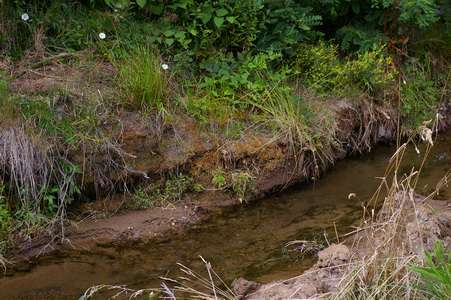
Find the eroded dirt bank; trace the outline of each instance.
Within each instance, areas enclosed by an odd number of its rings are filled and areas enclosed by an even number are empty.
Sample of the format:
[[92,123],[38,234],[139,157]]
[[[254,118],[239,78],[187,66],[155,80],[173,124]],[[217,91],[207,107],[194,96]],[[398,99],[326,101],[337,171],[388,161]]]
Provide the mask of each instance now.
[[[318,260],[313,267],[296,277],[264,284],[248,281],[242,278],[235,280],[233,286],[235,293],[242,299],[324,299],[334,295],[346,279],[344,277],[354,265],[362,264],[362,269],[365,261],[371,260],[371,256],[375,256],[375,251],[381,251],[381,247],[385,247],[383,235],[389,234],[385,231],[373,232],[375,228],[366,228],[342,244],[333,244],[318,253]],[[410,246],[414,255],[424,256],[424,251],[431,251],[438,240],[443,241],[446,248],[451,250],[451,201],[438,201],[430,200],[424,201],[424,197],[415,196],[412,203],[408,203],[405,209],[408,214],[405,224],[399,224],[399,237],[402,237],[403,242],[399,242],[396,246],[401,254],[406,243]],[[399,193],[397,197],[400,202],[410,196]],[[383,263],[382,259],[379,263]]]
[[[341,99],[334,104],[333,109],[338,126],[334,143],[327,146],[328,159],[318,159],[311,151],[305,151],[299,156],[293,157],[286,144],[269,142],[271,138],[264,135],[245,135],[241,139],[225,143],[211,140],[188,119],[181,121],[171,129],[165,131],[165,135],[158,138],[153,130],[145,125],[146,120],[130,113],[123,114],[120,121],[123,127],[121,135],[121,148],[127,155],[126,167],[119,172],[108,173],[111,183],[126,182],[133,185],[153,181],[164,180],[165,175],[175,170],[180,170],[192,176],[197,181],[208,188],[202,193],[187,193],[182,200],[168,206],[139,210],[115,212],[127,201],[127,197],[119,194],[86,206],[91,211],[111,212],[108,217],[90,217],[71,221],[71,225],[65,231],[63,240],[58,239],[50,243],[46,237],[23,244],[21,248],[16,250],[15,264],[11,265],[11,271],[29,261],[36,263],[40,255],[49,254],[56,250],[67,252],[74,251],[103,252],[113,251],[111,247],[131,245],[168,236],[169,232],[180,232],[187,226],[221,212],[222,208],[261,198],[297,182],[315,180],[336,161],[349,155],[367,152],[380,142],[390,142],[395,139],[397,111],[365,101],[353,104]],[[211,170],[219,166],[227,170],[244,170],[251,172],[254,183],[243,199],[227,190],[216,190],[211,187]],[[450,123],[449,104],[441,111],[439,129],[446,129]],[[92,177],[84,178],[88,191],[97,179],[94,172]]]

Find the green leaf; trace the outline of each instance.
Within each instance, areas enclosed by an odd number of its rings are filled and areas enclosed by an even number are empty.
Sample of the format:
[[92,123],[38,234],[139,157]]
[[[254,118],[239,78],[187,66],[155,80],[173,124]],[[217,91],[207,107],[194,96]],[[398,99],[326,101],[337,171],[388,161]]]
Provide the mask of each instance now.
[[355,14],[359,14],[360,12],[360,4],[356,2],[353,2],[351,5],[352,9]]
[[166,41],[164,41],[167,46],[171,46],[175,41],[174,39],[170,38],[166,39],[164,40]]
[[201,13],[200,16],[201,21],[205,24],[209,22],[212,16],[210,12],[209,11],[205,11]]
[[163,32],[163,36],[164,34],[167,38],[168,37],[174,36],[175,32],[174,30],[167,30]]
[[225,18],[227,19],[226,20],[230,23],[235,23],[236,19],[236,17],[234,16],[229,16]]
[[194,36],[197,36],[198,32],[196,28],[192,27],[194,28],[190,28],[188,29],[189,33],[190,33]]
[[224,18],[222,17],[215,17],[214,20],[215,25],[219,28],[222,27],[222,26],[224,22]]
[[217,10],[216,9],[216,14],[218,17],[222,17],[228,14],[228,11],[226,9],[222,8],[221,8]]
[[136,0],[136,4],[141,8],[144,8],[147,3],[147,0]]
[[164,7],[161,3],[159,4],[153,4],[151,3],[149,4],[151,13],[155,15],[159,15],[159,16],[163,14],[163,11]]
[[174,36],[175,36],[176,39],[180,40],[184,39],[186,35],[185,36],[185,32],[181,31],[177,31]]
[[117,9],[122,10],[128,8],[130,4],[130,0],[115,0],[113,1],[109,0],[104,2],[111,7]]

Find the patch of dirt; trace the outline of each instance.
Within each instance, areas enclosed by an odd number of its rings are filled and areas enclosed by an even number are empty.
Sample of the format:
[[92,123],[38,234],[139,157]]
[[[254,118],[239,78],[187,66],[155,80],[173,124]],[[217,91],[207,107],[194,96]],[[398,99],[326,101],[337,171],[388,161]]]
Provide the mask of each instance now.
[[94,62],[88,58],[93,53],[85,52],[79,52],[74,54],[64,53],[44,58],[37,62],[25,59],[14,65],[10,65],[9,68],[13,79],[10,84],[10,88],[13,93],[28,95],[41,94],[51,94],[58,91],[67,93],[82,98],[90,94],[97,94],[106,99],[111,97],[114,93],[112,86],[115,73],[114,67],[110,64],[103,62]]
[[[228,207],[237,203],[235,199],[224,193],[210,192],[200,194],[194,198],[188,197],[172,206],[151,208],[143,210],[130,210],[104,218],[92,217],[88,216],[84,219],[79,221],[72,221],[70,226],[66,230],[64,239],[52,244],[45,238],[40,240],[22,244],[21,248],[16,250],[15,264],[11,265],[9,272],[24,268],[24,265],[34,265],[56,252],[65,254],[81,252],[98,253],[103,253],[110,248],[121,247],[130,247],[136,243],[144,243],[151,240],[162,239],[170,235],[182,232],[185,227],[197,222],[204,221],[215,214],[220,213],[224,207]],[[105,207],[98,207],[101,213],[105,211]],[[116,205],[120,205],[120,200],[116,199]],[[97,209],[92,204],[89,209]],[[111,205],[111,201],[107,202]]]

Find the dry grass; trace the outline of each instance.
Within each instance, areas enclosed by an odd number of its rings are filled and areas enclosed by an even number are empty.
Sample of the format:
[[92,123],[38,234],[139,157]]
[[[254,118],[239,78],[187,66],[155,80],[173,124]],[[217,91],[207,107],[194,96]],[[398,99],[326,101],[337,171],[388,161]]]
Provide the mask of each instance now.
[[[418,288],[419,280],[418,276],[409,266],[414,265],[422,265],[425,251],[431,249],[437,237],[432,236],[422,225],[421,213],[418,209],[419,202],[425,201],[425,199],[417,197],[414,192],[432,145],[430,140],[418,171],[413,169],[409,175],[402,175],[398,172],[408,143],[401,145],[390,161],[380,186],[370,201],[370,208],[366,209],[363,223],[355,239],[352,251],[355,255],[351,264],[347,268],[336,292],[331,298],[336,299],[420,299],[424,296]],[[425,198],[430,199],[441,189],[438,185],[436,190]],[[375,212],[382,198],[383,202],[379,212]],[[451,177],[449,171],[442,183],[443,184]]]
[[66,207],[68,202],[76,192],[77,188],[75,182],[76,169],[73,164],[68,161],[64,153],[54,144],[43,139],[38,142],[39,138],[31,139],[23,127],[0,128],[0,180],[8,184],[8,199],[9,205],[15,212],[20,213],[20,217],[16,215],[15,221],[20,233],[27,238],[36,231],[46,230],[52,241],[58,237],[64,238],[64,222],[66,218]]
[[213,269],[210,263],[202,257],[200,257],[205,266],[206,275],[200,274],[181,264],[178,264],[183,275],[177,279],[165,278],[161,278],[163,281],[160,289],[145,289],[135,290],[123,285],[101,285],[90,287],[80,298],[80,300],[86,300],[95,298],[97,296],[110,299],[174,299],[172,300],[181,299],[224,300],[234,300],[238,298]]
[[180,266],[180,270],[184,275],[175,280],[167,278],[161,278],[176,285],[171,289],[164,284],[163,294],[166,296],[165,299],[192,299],[215,300],[221,299],[222,300],[232,300],[237,299],[236,295],[213,269],[210,263],[201,256],[200,257],[205,266],[206,275],[203,275],[194,271],[188,267],[181,264],[177,264]]
[[49,186],[54,166],[52,149],[42,145],[39,146],[30,139],[22,127],[17,127],[13,128],[2,128],[0,131],[0,171],[3,181],[9,181],[22,202],[24,206],[28,205],[27,201],[34,201],[33,206],[39,207],[43,189],[45,189]]

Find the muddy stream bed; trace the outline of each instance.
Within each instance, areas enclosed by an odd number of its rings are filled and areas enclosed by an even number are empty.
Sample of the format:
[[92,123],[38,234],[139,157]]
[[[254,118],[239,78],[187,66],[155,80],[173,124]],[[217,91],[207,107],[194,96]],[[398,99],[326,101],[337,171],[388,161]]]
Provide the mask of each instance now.
[[[340,234],[350,231],[350,226],[359,221],[362,210],[362,202],[370,197],[380,182],[376,177],[383,175],[386,164],[393,152],[393,147],[379,146],[371,153],[361,157],[349,158],[339,162],[321,179],[312,184],[295,186],[283,192],[250,204],[230,208],[200,224],[196,224],[182,234],[174,235],[162,241],[113,250],[113,254],[91,254],[53,255],[40,260],[38,264],[29,269],[0,278],[0,299],[78,299],[84,290],[91,286],[101,284],[124,284],[135,288],[158,287],[160,276],[173,277],[177,276],[177,261],[200,272],[204,267],[198,255],[210,261],[215,270],[228,282],[238,277],[261,282],[267,282],[300,274],[304,270],[310,267],[314,261],[314,257],[301,257],[288,253],[283,249],[286,242],[294,240],[317,240],[324,241],[324,233],[331,239],[335,237],[334,222]],[[418,192],[428,193],[443,175],[451,168],[451,130],[440,135],[425,168]],[[409,151],[405,161],[404,171],[409,171],[414,161],[418,163],[420,157],[413,151]],[[447,187],[439,196],[444,199],[451,199],[451,187]],[[355,193],[357,197],[348,199],[349,193]]]

